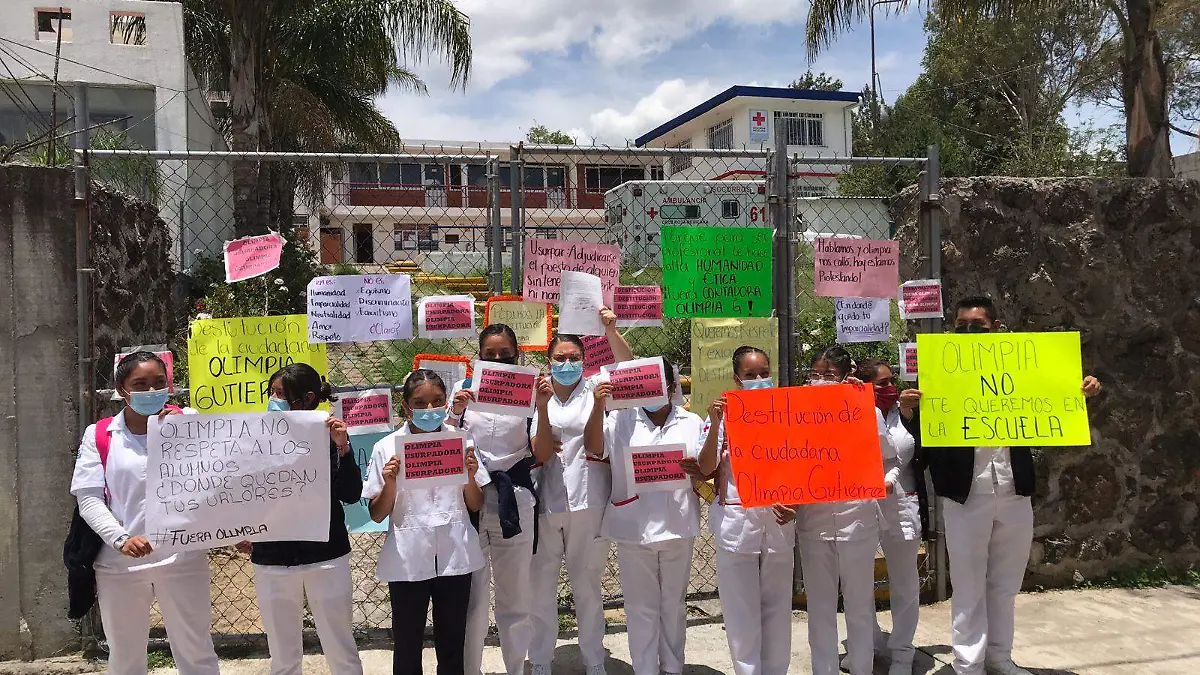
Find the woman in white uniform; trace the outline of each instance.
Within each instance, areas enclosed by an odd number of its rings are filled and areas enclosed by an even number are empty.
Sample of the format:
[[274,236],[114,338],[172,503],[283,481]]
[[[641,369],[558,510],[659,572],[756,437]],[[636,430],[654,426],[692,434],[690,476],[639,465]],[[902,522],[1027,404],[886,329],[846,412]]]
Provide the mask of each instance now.
[[[506,672],[510,675],[522,675],[532,636],[530,613],[532,601],[531,571],[537,532],[537,503],[532,477],[535,460],[530,443],[530,420],[524,417],[478,412],[469,407],[475,396],[468,380],[455,384],[448,422],[471,435],[481,467],[489,476],[484,492],[484,504],[479,517],[479,536],[485,564],[474,576],[470,600],[466,654],[466,675],[481,675],[482,651],[488,630],[489,580],[495,592],[495,615]],[[492,324],[482,330],[479,337],[480,360],[515,365],[519,359],[518,341],[511,328],[503,324]],[[536,457],[541,463],[549,459],[552,452]]]
[[374,445],[364,497],[370,500],[369,509],[374,522],[391,521],[378,559],[377,578],[389,584],[393,634],[393,675],[421,675],[425,626],[431,601],[438,675],[463,675],[469,600],[472,589],[472,573],[482,568],[484,561],[478,535],[468,515],[481,509],[484,498],[481,486],[487,482],[486,472],[481,471],[469,439],[466,459],[467,485],[409,489],[396,485],[401,461],[396,455],[397,437],[455,430],[445,426],[447,395],[446,386],[437,374],[424,369],[413,371],[404,382],[401,404],[409,421],[397,431]]
[[219,670],[211,636],[210,575],[206,551],[191,551],[168,554],[155,550],[146,530],[147,418],[161,414],[168,400],[168,385],[165,363],[150,352],[137,352],[122,359],[116,370],[116,387],[126,406],[119,414],[88,427],[81,442],[71,487],[83,519],[105,543],[94,563],[99,607],[109,647],[108,672],[114,675],[144,675],[147,671],[147,654],[151,605],[157,600],[180,675],[217,675]]
[[919,550],[924,531],[918,477],[912,465],[915,448],[915,439],[906,428],[898,403],[900,394],[889,365],[881,360],[866,360],[858,366],[854,377],[874,387],[877,410],[884,416],[887,442],[882,445],[887,497],[880,501],[883,517],[881,522],[880,543],[886,559],[892,623],[891,636],[886,638],[876,625],[876,651],[889,653],[891,663],[888,675],[911,675],[915,650],[913,642],[918,622],[920,585],[917,567]]
[[[868,675],[872,672],[875,617],[874,590],[874,561],[879,542],[879,506],[875,500],[804,504],[797,511],[797,527],[805,592],[808,604],[809,638],[813,675],[835,675],[839,672],[837,613],[839,581],[842,595],[848,635],[847,658],[843,664],[852,675]],[[837,384],[847,380],[852,370],[851,356],[841,347],[830,347],[812,359],[808,385]],[[885,442],[882,417],[876,412],[881,446]]]
[[[540,454],[550,454],[550,458],[534,472],[542,509],[539,519],[539,544],[533,567],[533,638],[529,656],[533,675],[549,675],[559,628],[557,592],[560,568],[566,560],[578,628],[578,644],[588,675],[603,675],[605,654],[603,643],[605,628],[601,579],[608,552],[608,543],[600,534],[605,507],[611,497],[611,476],[608,461],[603,458],[603,438],[595,438],[596,447],[585,449],[585,427],[594,409],[593,380],[583,380],[584,346],[578,336],[557,335],[546,350],[552,379],[541,386],[551,388],[553,394],[541,399],[532,421],[533,447]],[[605,307],[600,313],[616,363],[633,359],[631,349],[615,326],[616,316]]]
[[[672,403],[654,407],[619,410],[605,416],[604,407],[612,388],[606,383],[595,386],[595,405],[585,433],[590,437],[602,432],[605,446],[612,462],[613,481],[612,500],[603,518],[602,535],[616,543],[627,622],[630,653],[634,675],[678,675],[683,668],[686,628],[686,598],[694,538],[700,533],[698,497],[692,489],[638,493],[632,491],[632,477],[627,474],[626,457],[631,447],[683,444],[685,458],[697,458],[703,424],[699,417]],[[668,383],[668,400],[677,386],[671,365],[664,359],[664,370]]]

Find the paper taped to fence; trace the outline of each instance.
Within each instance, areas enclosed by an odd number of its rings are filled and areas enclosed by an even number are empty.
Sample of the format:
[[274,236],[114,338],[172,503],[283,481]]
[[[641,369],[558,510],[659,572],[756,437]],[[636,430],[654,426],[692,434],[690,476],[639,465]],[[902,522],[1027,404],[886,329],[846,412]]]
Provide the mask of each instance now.
[[227,283],[233,283],[261,276],[279,267],[284,240],[278,233],[270,233],[265,235],[253,236],[226,242],[224,246],[224,264]]
[[899,305],[901,316],[905,320],[918,319],[944,319],[941,281],[937,279],[917,280],[906,282],[899,287]]
[[314,278],[307,287],[307,306],[309,341],[315,343],[367,342],[412,339],[411,281],[409,275],[397,274],[381,275],[349,275]]
[[890,300],[877,298],[837,298],[835,302],[835,319],[838,343],[887,342],[890,338],[891,325]]
[[475,393],[475,401],[469,404],[470,409],[476,412],[480,412],[523,417],[532,417],[535,409],[536,385],[540,373],[537,368],[482,361],[476,361],[473,367],[473,374],[471,379]]
[[664,290],[663,311],[666,317],[768,317],[773,310],[772,289],[773,232],[771,228],[745,227],[688,227],[664,226],[661,233]]
[[471,360],[466,356],[434,354],[419,354],[414,357],[411,370],[423,369],[430,370],[438,374],[449,392],[457,382],[464,380],[469,376]]
[[660,491],[669,491],[691,488],[691,480],[683,470],[681,462],[686,457],[687,445],[680,443],[630,447],[625,450],[626,478],[630,482],[628,494],[643,494]]
[[921,442],[928,447],[1088,446],[1091,442],[1086,400],[1081,390],[1082,372],[1079,332],[1060,332],[1054,333],[920,334],[917,339],[921,378]]
[[552,331],[552,318],[550,306],[547,302],[527,301],[518,296],[496,296],[488,299],[485,308],[484,326],[495,324],[504,324],[512,328],[517,337],[519,348],[524,351],[542,351],[548,347]]
[[426,296],[417,302],[418,324],[418,334],[420,338],[435,339],[466,338],[475,338],[474,310],[475,298],[469,295],[446,295],[442,296]]
[[662,358],[654,357],[632,360],[601,368],[602,374],[613,387],[606,405],[607,411],[630,408],[659,406],[668,403],[668,390]]
[[906,381],[914,382],[918,380],[918,371],[917,344],[914,342],[907,342],[898,344],[899,358],[899,376],[901,380]]
[[362,435],[393,431],[393,408],[390,388],[379,388],[353,392],[340,393],[334,405],[334,414],[345,422],[349,435]]
[[330,441],[325,422],[328,413],[304,412],[202,415],[172,415],[150,420],[147,442],[147,487],[146,502],[147,538],[157,551],[200,550],[232,545],[242,541],[325,541],[329,540],[331,479]]
[[761,349],[769,355],[772,377],[778,382],[777,354],[779,342],[777,318],[752,318],[738,319],[730,318],[725,319],[694,319],[691,323],[691,360],[692,364],[690,410],[699,416],[706,417],[709,404],[725,391],[737,388],[733,380],[732,365],[732,355],[739,346],[747,345]]
[[524,268],[522,290],[524,299],[552,303],[558,303],[562,271],[567,270],[586,273],[599,277],[602,283],[602,295],[605,305],[611,307],[614,291],[619,281],[619,269],[622,253],[618,246],[529,237],[524,242]]
[[658,286],[617,286],[614,295],[614,303],[612,308],[617,317],[616,323],[617,327],[661,327],[663,316],[663,301],[662,288]]
[[814,295],[824,297],[861,298],[892,298],[899,281],[899,243],[891,240],[875,240],[844,237],[817,237],[814,242]]
[[307,342],[307,317],[303,315],[194,320],[191,324],[188,345],[189,384],[192,407],[205,414],[265,411],[269,398],[268,377],[279,369],[293,363],[308,363],[323,377],[328,373],[326,345]]

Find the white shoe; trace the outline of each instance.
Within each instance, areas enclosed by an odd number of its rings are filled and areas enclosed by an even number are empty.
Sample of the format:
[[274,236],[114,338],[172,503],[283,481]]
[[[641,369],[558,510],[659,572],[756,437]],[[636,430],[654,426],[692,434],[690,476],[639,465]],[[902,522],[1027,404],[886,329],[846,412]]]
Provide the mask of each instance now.
[[988,675],[1034,675],[1029,671],[1019,667],[1011,659],[1000,662],[986,664],[985,669]]
[[531,675],[551,675],[551,666],[548,664],[533,664],[531,670]]
[[586,675],[606,675],[606,669],[604,664],[600,664],[595,666],[587,667],[586,671]]

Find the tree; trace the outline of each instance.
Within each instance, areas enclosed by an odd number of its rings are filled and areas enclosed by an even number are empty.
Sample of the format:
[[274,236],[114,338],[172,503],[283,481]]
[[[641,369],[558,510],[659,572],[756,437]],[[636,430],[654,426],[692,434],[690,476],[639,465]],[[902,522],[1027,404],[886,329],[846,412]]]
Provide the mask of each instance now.
[[811,68],[805,72],[803,76],[789,84],[787,88],[803,90],[816,90],[839,91],[843,88],[843,80],[833,78],[823,71],[815,76]]
[[[1126,121],[1126,140],[1127,170],[1130,175],[1165,178],[1172,175],[1169,135],[1168,98],[1169,72],[1166,67],[1159,31],[1169,26],[1181,7],[1192,7],[1197,0],[1047,0],[1036,2],[1025,0],[915,0],[930,7],[952,28],[961,20],[996,19],[1017,23],[1032,21],[1028,11],[1041,11],[1049,8],[1065,13],[1103,11],[1107,19],[1118,27],[1121,47],[1120,66],[1122,99]],[[868,11],[872,0],[813,0],[810,5],[806,35],[809,54],[812,58],[853,21],[860,20]],[[901,10],[914,0],[901,0],[898,6]]]
[[566,133],[560,130],[551,131],[545,125],[537,124],[535,120],[535,124],[528,130],[525,141],[536,144],[563,145],[576,145],[575,139]]

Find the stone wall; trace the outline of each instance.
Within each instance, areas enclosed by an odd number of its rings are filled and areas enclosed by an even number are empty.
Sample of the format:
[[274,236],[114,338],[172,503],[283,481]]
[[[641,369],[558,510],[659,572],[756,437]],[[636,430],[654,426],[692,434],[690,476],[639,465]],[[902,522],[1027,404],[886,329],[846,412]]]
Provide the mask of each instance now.
[[[1059,586],[1103,576],[1117,569],[1162,563],[1173,568],[1200,563],[1200,255],[1200,184],[1194,181],[976,178],[943,182],[943,276],[946,307],[965,295],[984,293],[995,299],[1003,321],[1011,331],[1081,331],[1084,368],[1104,382],[1104,392],[1089,405],[1094,445],[1084,449],[1046,449],[1037,453],[1036,531],[1027,585]],[[895,200],[906,278],[917,278],[915,194]]]

